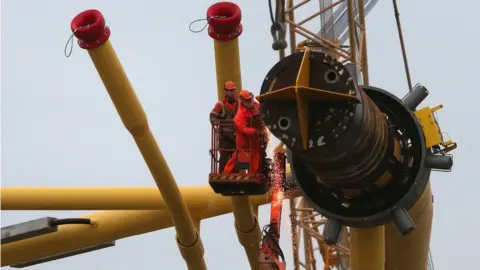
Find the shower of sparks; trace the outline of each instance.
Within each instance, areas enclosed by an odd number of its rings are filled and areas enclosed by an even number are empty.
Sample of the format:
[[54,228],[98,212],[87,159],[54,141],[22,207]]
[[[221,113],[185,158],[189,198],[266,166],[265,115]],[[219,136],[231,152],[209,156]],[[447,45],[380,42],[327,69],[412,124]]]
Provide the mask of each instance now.
[[271,189],[272,193],[271,202],[271,207],[270,224],[276,224],[276,231],[280,233],[282,206],[284,195],[283,188],[283,184],[285,180],[285,160],[286,158],[284,153],[275,153],[274,155],[273,166],[269,176],[271,183]]

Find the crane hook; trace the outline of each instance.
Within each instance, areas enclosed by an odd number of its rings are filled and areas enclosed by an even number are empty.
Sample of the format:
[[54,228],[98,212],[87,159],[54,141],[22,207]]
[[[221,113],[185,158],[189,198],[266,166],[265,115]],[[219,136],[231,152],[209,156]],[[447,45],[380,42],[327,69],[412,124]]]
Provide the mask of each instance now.
[[271,27],[271,34],[273,38],[274,41],[272,45],[273,50],[277,51],[279,50],[286,49],[288,45],[285,39],[286,35],[286,27],[285,23],[273,23]]
[[272,45],[273,50],[277,51],[285,49],[288,45],[285,39],[286,35],[285,10],[285,0],[276,0],[276,13],[274,18],[271,0],[269,0],[269,6],[270,16],[272,23],[270,31],[274,41]]

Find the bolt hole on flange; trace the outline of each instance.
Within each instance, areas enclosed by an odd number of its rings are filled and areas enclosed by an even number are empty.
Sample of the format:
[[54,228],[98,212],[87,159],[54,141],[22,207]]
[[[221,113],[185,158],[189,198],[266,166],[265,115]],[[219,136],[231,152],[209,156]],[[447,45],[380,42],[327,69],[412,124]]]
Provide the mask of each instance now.
[[339,74],[334,70],[332,69],[330,69],[326,71],[324,77],[325,75],[325,81],[330,84],[334,84],[338,82],[340,78]]
[[284,131],[289,129],[291,125],[291,121],[290,120],[288,117],[280,117],[278,121],[278,126],[280,130]]

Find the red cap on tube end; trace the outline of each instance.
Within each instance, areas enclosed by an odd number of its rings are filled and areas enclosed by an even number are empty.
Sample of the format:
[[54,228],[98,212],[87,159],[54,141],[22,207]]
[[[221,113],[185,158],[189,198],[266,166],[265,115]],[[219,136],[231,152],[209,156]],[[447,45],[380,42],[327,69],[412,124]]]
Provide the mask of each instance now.
[[238,5],[234,3],[230,2],[219,2],[209,7],[207,11],[207,17],[209,26],[208,31],[209,36],[216,40],[225,41],[231,40],[237,38],[242,33],[243,29],[241,23],[241,11]]
[[105,24],[105,19],[102,13],[97,10],[92,9],[84,11],[79,14],[72,20],[71,25],[71,29],[76,38],[77,37],[79,46],[84,49],[92,49],[97,47],[103,44],[109,39],[110,35],[110,30]]

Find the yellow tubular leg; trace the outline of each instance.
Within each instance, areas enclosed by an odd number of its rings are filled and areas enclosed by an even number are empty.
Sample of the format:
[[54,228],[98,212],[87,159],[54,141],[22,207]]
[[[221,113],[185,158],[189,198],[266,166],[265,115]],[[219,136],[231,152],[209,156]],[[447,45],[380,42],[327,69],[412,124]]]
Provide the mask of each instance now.
[[93,50],[89,50],[89,54],[106,88],[126,128],[132,135],[149,168],[156,183],[166,203],[176,229],[178,242],[179,246],[188,247],[194,247],[188,262],[185,248],[181,250],[182,254],[186,260],[190,268],[195,269],[207,269],[203,257],[203,245],[194,227],[188,211],[180,194],[178,187],[172,174],[149,127],[146,116],[131,86],[109,41],[108,41],[101,46]]
[[214,40],[215,63],[216,65],[217,89],[218,97],[219,100],[223,100],[224,94],[224,83],[230,80],[235,82],[237,89],[237,94],[242,90],[242,86],[240,64],[239,42],[238,37],[234,39],[229,41],[222,41]]
[[[240,9],[236,4],[229,2],[220,2],[211,6],[207,12],[207,17],[211,18],[209,21],[209,34],[214,40],[217,86],[218,98],[223,100],[224,92],[223,86],[226,81],[233,81],[237,86],[237,93],[242,90],[240,60],[240,56],[238,38],[242,31]],[[247,196],[240,197],[232,197],[233,212],[235,220],[235,227],[239,241],[244,247],[252,270],[257,270],[259,266],[259,245],[261,238],[261,234],[257,218],[253,213]],[[230,16],[230,19],[237,19],[238,23],[227,26],[221,18],[215,18],[219,16]]]
[[355,228],[351,228],[350,233],[350,246],[351,256],[350,260],[351,266],[351,270],[384,270],[385,260],[385,245],[384,247],[385,239],[384,226],[378,226],[378,227],[362,229]]
[[[232,197],[233,212],[235,220],[235,227],[239,241],[244,246],[251,268],[254,269],[258,269],[259,251],[259,243],[261,239],[261,234],[257,218],[253,214],[247,196],[242,196],[240,197]],[[241,79],[239,53],[238,39],[236,38],[230,41],[214,41],[215,54],[216,64],[218,96],[223,98],[224,93],[223,85],[226,81],[231,80],[235,82],[237,86],[237,92],[241,91]]]
[[409,211],[409,213],[416,227],[410,234],[403,236],[398,232],[394,224],[389,224],[385,226],[385,230],[386,240],[385,244],[386,262],[385,270],[407,269],[410,270],[423,270],[427,269],[428,255],[431,234],[433,214],[433,208],[431,188],[429,183],[421,197]]
[[[146,115],[132,87],[108,38],[109,31],[107,28],[104,33],[98,33],[97,40],[107,36],[103,44],[99,42],[87,48],[89,54],[107,90],[116,109],[126,128],[132,135],[162,195],[176,230],[179,248],[190,269],[207,269],[203,256],[204,252],[202,243],[198,233],[195,229],[192,220],[171,172],[149,127]],[[99,24],[104,23],[103,15],[97,11],[87,11],[80,14],[74,19],[82,29],[73,32],[80,40],[85,37],[84,33],[93,32],[98,32],[98,29],[105,29],[104,25],[99,28]],[[97,16],[92,22],[92,16]]]

